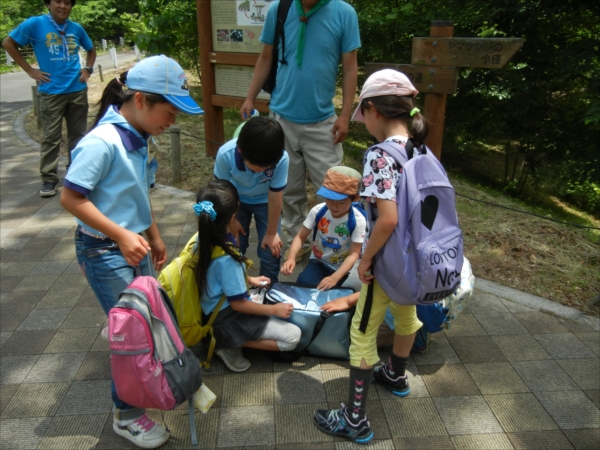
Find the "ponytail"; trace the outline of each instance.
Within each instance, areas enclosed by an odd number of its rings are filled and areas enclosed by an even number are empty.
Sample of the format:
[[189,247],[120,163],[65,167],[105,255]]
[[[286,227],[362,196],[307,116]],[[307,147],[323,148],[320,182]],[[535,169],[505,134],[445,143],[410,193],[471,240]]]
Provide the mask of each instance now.
[[413,97],[407,96],[384,95],[375,97],[363,98],[361,105],[364,109],[372,107],[387,119],[399,120],[406,123],[411,138],[415,143],[423,144],[429,132],[427,118],[415,107]]
[[104,116],[111,105],[115,105],[119,107],[128,102],[135,96],[136,92],[143,92],[145,102],[150,106],[151,106],[157,103],[166,103],[167,101],[162,95],[158,94],[144,92],[127,88],[126,83],[128,71],[122,73],[117,77],[113,79],[108,83],[103,92],[101,98],[97,104],[99,108],[90,130],[96,127],[100,121]]
[[195,269],[195,277],[200,297],[206,292],[207,284],[207,272],[212,259],[212,252],[215,246],[219,246],[238,263],[245,263],[245,258],[235,250],[227,239],[227,227],[238,209],[239,201],[239,196],[233,184],[225,180],[213,179],[199,190],[196,199],[195,211],[198,217],[198,244],[196,250],[198,257],[198,262]]

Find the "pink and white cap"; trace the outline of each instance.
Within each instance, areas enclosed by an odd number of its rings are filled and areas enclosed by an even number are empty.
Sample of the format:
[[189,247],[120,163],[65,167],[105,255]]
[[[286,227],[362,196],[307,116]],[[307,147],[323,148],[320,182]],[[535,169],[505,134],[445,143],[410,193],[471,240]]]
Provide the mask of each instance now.
[[358,104],[350,120],[355,121],[364,122],[364,118],[360,107],[363,99],[368,98],[390,95],[401,96],[409,96],[416,97],[418,92],[406,75],[398,71],[391,69],[383,69],[372,74],[365,82],[361,91]]

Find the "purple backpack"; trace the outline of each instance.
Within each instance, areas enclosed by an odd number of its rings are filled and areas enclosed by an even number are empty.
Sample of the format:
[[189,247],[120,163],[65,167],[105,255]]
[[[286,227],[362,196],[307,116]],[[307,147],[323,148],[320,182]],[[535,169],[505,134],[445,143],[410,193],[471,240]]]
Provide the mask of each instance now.
[[373,259],[373,272],[379,284],[392,301],[402,305],[425,304],[432,304],[454,293],[460,284],[463,261],[463,246],[462,233],[459,227],[455,201],[455,193],[441,164],[425,145],[420,146],[421,155],[413,157],[413,143],[410,139],[405,146],[394,142],[386,142],[377,144],[370,149],[381,149],[395,160],[403,169],[402,175],[396,189],[396,197],[398,216],[398,223],[393,233],[383,247]]
[[119,398],[133,407],[171,410],[185,401],[189,400],[190,423],[193,445],[197,443],[194,418],[193,395],[202,385],[201,371],[199,361],[184,343],[179,330],[175,312],[169,297],[157,280],[149,276],[137,276],[120,295],[119,301],[108,313],[109,342],[112,376]]

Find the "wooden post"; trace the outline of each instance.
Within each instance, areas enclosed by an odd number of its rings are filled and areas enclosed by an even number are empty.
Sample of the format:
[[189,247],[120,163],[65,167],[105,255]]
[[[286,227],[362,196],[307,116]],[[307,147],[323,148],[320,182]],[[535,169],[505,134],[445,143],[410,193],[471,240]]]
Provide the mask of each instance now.
[[180,129],[177,125],[172,125],[169,129],[171,141],[171,152],[172,168],[173,182],[177,183],[181,181],[181,166],[180,143]]
[[98,66],[98,71],[101,82],[105,81],[104,80],[103,78],[102,65],[98,65],[97,68]]
[[37,85],[31,87],[32,96],[33,108],[33,112],[35,116],[39,116],[39,106],[37,94]]
[[[425,142],[439,160],[441,158],[444,125],[447,94],[425,93],[424,112],[429,122],[429,134]],[[453,22],[443,21],[432,21],[430,31],[430,37],[452,37],[454,27]]]
[[216,156],[220,143],[225,142],[224,131],[224,127],[223,108],[213,104],[212,97],[216,92],[215,76],[214,67],[210,57],[212,46],[211,2],[207,0],[196,0],[199,47],[200,51],[200,60],[202,76],[202,107],[205,111],[204,120],[205,125],[206,153],[209,156]]

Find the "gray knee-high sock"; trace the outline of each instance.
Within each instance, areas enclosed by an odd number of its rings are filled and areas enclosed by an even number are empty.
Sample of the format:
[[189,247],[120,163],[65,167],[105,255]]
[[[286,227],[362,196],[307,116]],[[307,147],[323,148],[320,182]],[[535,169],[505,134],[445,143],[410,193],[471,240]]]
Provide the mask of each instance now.
[[356,424],[365,417],[366,404],[368,393],[372,380],[373,372],[373,368],[367,369],[362,369],[354,366],[350,366],[349,385],[349,400],[347,406],[347,413],[349,418],[352,423]]

